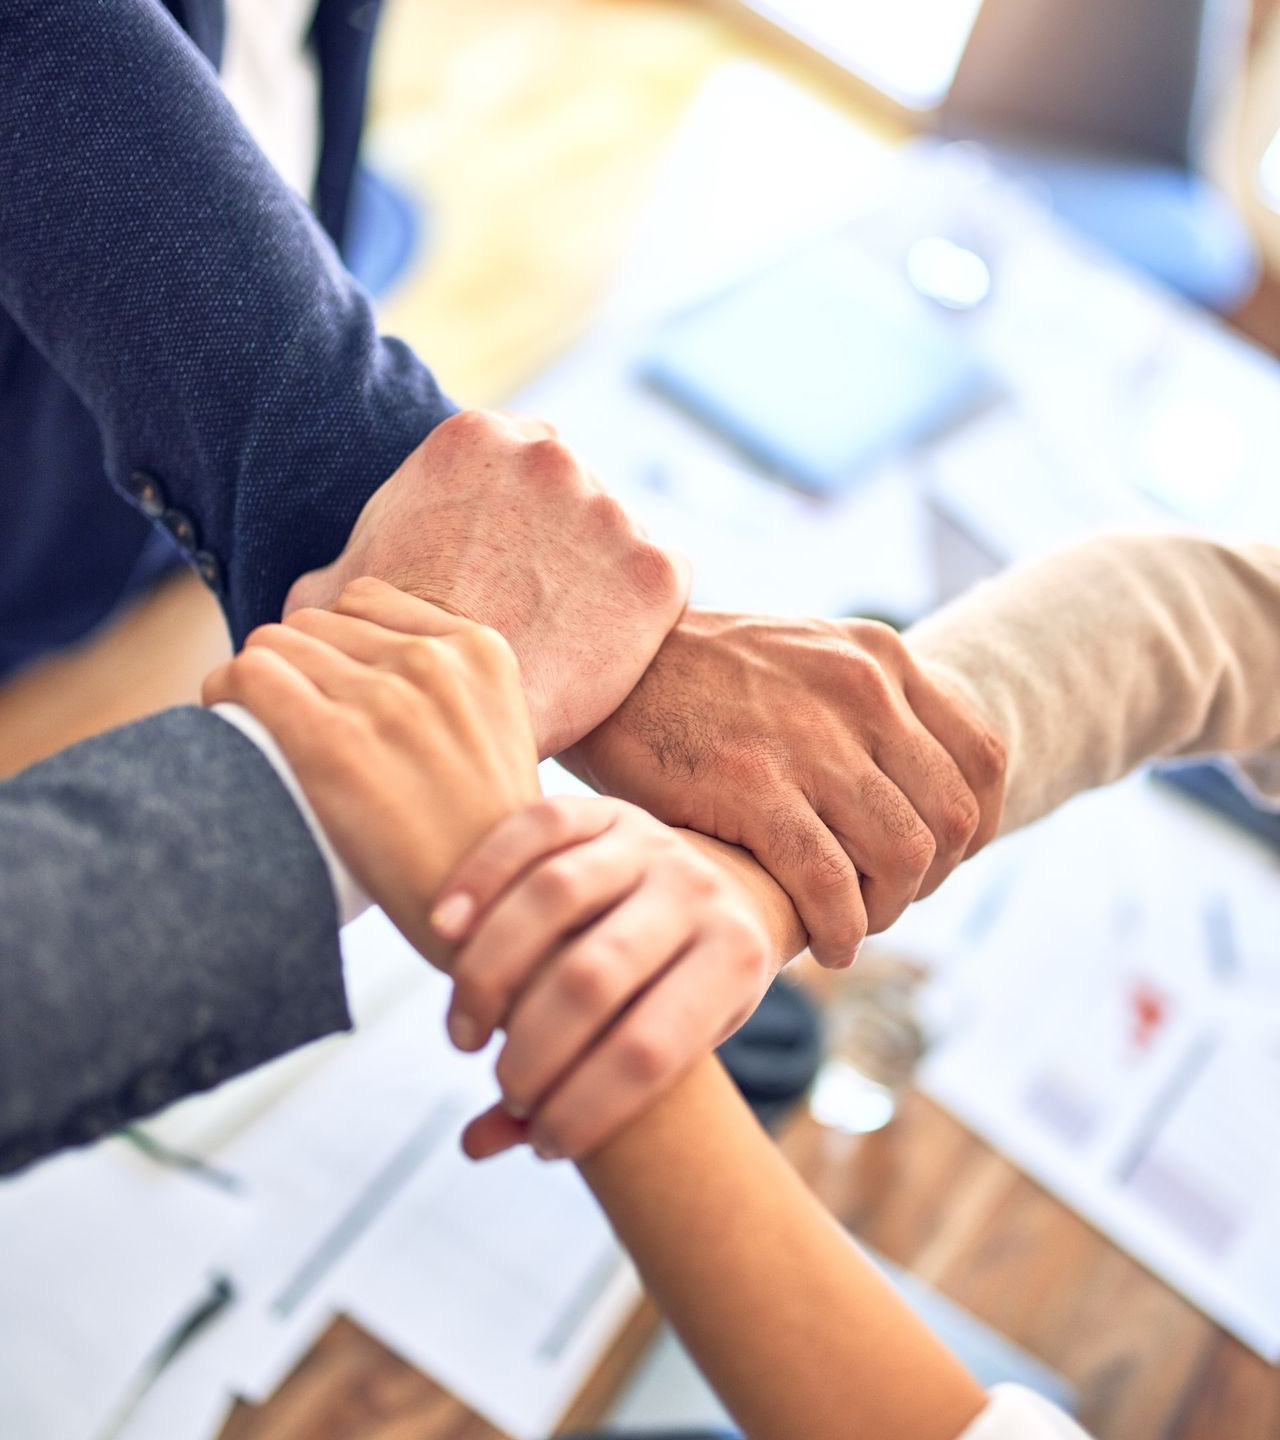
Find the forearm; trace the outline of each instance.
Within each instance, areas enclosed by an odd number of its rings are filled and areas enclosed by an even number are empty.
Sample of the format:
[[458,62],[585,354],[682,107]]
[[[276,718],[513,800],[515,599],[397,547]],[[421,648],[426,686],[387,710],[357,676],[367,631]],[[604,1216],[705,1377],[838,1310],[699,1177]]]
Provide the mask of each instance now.
[[[1003,833],[1027,825],[1080,791],[1109,783],[1151,757],[1223,752],[1241,757],[1255,779],[1280,795],[1280,550],[1262,545],[1235,549],[1192,537],[1145,536],[1103,538],[992,581],[941,610],[907,634],[915,658],[954,686],[1003,739],[1009,753]],[[746,851],[686,830],[685,836],[728,868],[767,927],[780,963],[804,949],[805,933],[788,895]]]
[[1259,779],[1268,754],[1280,753],[1280,550],[1262,545],[1233,549],[1203,539],[1175,536],[1105,537],[991,581],[918,625],[906,637],[916,659],[955,685],[1003,738],[1009,754],[1003,832],[1030,823],[1080,791],[1112,782],[1148,758],[1213,752],[1256,758]]
[[369,300],[349,277],[317,223],[265,160],[220,92],[211,70],[154,0],[2,0],[0,24],[0,302],[73,388],[99,424],[111,480],[136,501],[144,491],[134,472],[152,476],[148,513],[165,507],[195,523],[195,544],[221,571],[222,599],[238,639],[255,623],[277,618],[290,580],[337,554],[366,500],[431,428],[452,411],[431,377],[403,345],[379,338]]
[[650,1292],[674,1325],[693,1357],[751,1440],[884,1440],[954,1440],[984,1407],[985,1395],[979,1385],[920,1322],[848,1237],[814,1199],[748,1112],[717,1061],[704,1061],[644,1117],[582,1164],[581,1170],[634,1258]]

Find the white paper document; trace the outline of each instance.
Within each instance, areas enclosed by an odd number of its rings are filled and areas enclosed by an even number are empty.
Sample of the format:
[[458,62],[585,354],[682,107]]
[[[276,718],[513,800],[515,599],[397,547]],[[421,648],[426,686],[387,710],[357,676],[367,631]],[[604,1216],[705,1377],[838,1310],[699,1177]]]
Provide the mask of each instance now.
[[[266,1399],[336,1313],[345,1313],[518,1440],[549,1435],[639,1298],[638,1282],[596,1204],[571,1165],[544,1165],[523,1153],[475,1166],[459,1150],[461,1127],[496,1098],[491,1056],[461,1056],[443,1030],[449,982],[415,957],[380,912],[372,912],[343,937],[349,971],[383,970],[398,957],[414,968],[382,1015],[328,1048],[286,1093],[206,1156],[233,1189],[159,1167],[117,1141],[55,1160],[0,1188],[0,1436],[13,1440],[197,1440],[217,1434],[233,1396]],[[221,1282],[229,1292],[182,1345],[173,1343]]]
[[[521,1154],[474,1166],[458,1147],[463,1125],[497,1098],[491,1055],[463,1056],[451,1048],[443,1030],[449,983],[423,965],[416,991],[357,1037],[321,1072],[219,1153],[220,1164],[246,1180],[262,1211],[233,1269],[255,1304],[246,1339],[227,1360],[245,1393],[263,1398],[331,1314],[344,1312],[512,1435],[535,1437],[550,1432],[638,1298],[638,1285],[595,1202],[570,1165],[543,1165]],[[383,916],[373,912],[343,937],[349,968],[380,960],[388,949],[407,947]]]
[[1280,1359],[1280,865],[1273,855],[1138,778],[1114,790],[1082,798],[1026,836],[999,913],[950,979],[954,1029],[925,1065],[922,1084],[929,1093],[1234,1334],[1272,1361]]
[[204,1183],[160,1170],[118,1140],[59,1157],[0,1187],[0,1434],[8,1440],[113,1440],[112,1429],[149,1378],[166,1345],[211,1292],[222,1253],[233,1246],[247,1216],[241,1201]]

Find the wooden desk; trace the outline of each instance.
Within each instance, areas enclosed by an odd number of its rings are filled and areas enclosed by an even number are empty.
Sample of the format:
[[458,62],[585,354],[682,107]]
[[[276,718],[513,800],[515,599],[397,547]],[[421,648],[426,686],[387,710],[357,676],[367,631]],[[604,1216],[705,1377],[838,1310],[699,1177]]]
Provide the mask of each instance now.
[[[657,0],[391,0],[375,96],[375,152],[383,165],[432,200],[430,266],[417,269],[386,305],[386,325],[416,343],[460,401],[496,403],[582,333],[643,197],[645,185],[701,82],[726,58],[770,59],[759,46],[694,4]],[[830,1135],[801,1118],[786,1137],[786,1148],[832,1209],[867,1241],[1065,1373],[1084,1396],[1084,1421],[1103,1440],[1274,1440],[1280,1435],[1280,1374],[1256,1359],[932,1104],[914,1097],[888,1132],[857,1142]],[[199,679],[227,647],[220,615],[194,579],[174,581],[75,654],[57,659],[0,692],[0,769],[12,770],[91,732],[196,696]],[[268,1406],[240,1409],[224,1431],[226,1440],[486,1440],[497,1433],[352,1325],[339,1320]],[[641,1316],[576,1407],[572,1424],[591,1424],[642,1343],[648,1321]],[[852,114],[850,100],[816,78],[809,87]]]
[[[886,1131],[859,1140],[836,1134],[800,1115],[784,1136],[784,1148],[830,1209],[860,1238],[1065,1374],[1082,1396],[1082,1420],[1100,1440],[1271,1440],[1280,1435],[1280,1373],[1244,1348],[928,1100],[916,1094]],[[223,1440],[496,1440],[500,1434],[349,1322],[338,1321],[266,1407],[239,1410],[223,1433]],[[652,1315],[644,1314],[633,1324],[565,1422],[566,1432],[589,1426],[602,1413],[651,1333]]]

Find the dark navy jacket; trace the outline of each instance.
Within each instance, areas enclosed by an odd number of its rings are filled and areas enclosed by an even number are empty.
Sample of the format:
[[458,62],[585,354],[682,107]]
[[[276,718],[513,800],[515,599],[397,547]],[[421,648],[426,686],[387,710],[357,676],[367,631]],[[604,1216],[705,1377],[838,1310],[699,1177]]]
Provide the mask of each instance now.
[[452,407],[407,346],[378,336],[369,302],[338,259],[362,122],[369,53],[380,0],[319,0],[311,38],[321,70],[324,126],[314,216],[288,191],[253,144],[215,82],[223,28],[222,0],[104,0],[0,0],[0,672],[85,632],[182,552],[220,597],[237,641],[255,624],[277,617],[290,581],[337,554],[366,498]]

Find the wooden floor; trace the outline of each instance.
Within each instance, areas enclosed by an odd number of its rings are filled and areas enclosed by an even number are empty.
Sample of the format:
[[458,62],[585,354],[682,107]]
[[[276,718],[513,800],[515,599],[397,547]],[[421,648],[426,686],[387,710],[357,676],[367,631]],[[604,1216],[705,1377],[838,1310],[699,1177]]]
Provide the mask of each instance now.
[[[386,325],[415,344],[459,401],[497,403],[583,332],[644,198],[646,185],[701,83],[726,59],[769,54],[701,6],[670,0],[391,0],[375,95],[375,152],[380,164],[430,201],[430,264],[417,268],[385,306]],[[834,1212],[867,1241],[1065,1373],[1084,1397],[1083,1419],[1101,1440],[1279,1440],[1280,1374],[1256,1359],[929,1102],[914,1096],[889,1131],[859,1143],[831,1135],[804,1119],[787,1136],[788,1150]],[[194,581],[178,580],[124,616],[93,642],[0,690],[0,771],[15,769],[90,732],[197,696],[199,679],[227,647],[218,610]],[[338,1322],[268,1407],[240,1410],[224,1434],[230,1440],[486,1440],[496,1433],[352,1325]],[[1280,348],[1280,288],[1272,283],[1246,318],[1246,328]],[[584,1399],[575,1419],[589,1421],[633,1354],[641,1324]],[[856,104],[830,82],[810,76],[810,87],[856,116]]]

